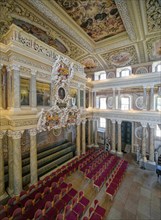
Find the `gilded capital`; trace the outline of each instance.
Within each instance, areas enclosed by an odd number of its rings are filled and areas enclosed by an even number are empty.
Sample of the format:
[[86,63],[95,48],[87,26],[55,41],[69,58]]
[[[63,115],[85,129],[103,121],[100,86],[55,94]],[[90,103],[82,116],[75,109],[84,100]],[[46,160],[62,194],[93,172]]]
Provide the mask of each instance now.
[[4,136],[6,132],[7,131],[4,130],[0,131],[0,139],[3,139],[3,135]]

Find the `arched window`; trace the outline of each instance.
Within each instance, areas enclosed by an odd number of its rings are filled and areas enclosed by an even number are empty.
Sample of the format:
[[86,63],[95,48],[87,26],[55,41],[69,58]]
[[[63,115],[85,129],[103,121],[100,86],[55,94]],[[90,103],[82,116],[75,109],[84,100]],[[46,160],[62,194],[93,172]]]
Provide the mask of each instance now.
[[158,64],[156,67],[156,72],[161,72],[161,64]]
[[161,130],[159,126],[157,124],[156,129],[156,135],[157,137],[161,137]]
[[100,127],[101,128],[106,128],[106,119],[104,118],[100,118],[100,125],[99,123]]
[[100,98],[100,109],[106,109],[106,99],[107,98],[104,97]]
[[156,99],[156,110],[161,111],[161,97],[157,96]]
[[130,75],[132,71],[132,70],[131,66],[126,66],[128,67],[117,68],[116,72],[116,76],[119,77],[126,77]]
[[106,73],[101,73],[100,76],[100,80],[102,80],[106,79]]
[[126,77],[130,75],[130,70],[129,69],[125,69],[121,71],[120,76],[121,77]]
[[130,97],[121,97],[121,110],[130,110]]

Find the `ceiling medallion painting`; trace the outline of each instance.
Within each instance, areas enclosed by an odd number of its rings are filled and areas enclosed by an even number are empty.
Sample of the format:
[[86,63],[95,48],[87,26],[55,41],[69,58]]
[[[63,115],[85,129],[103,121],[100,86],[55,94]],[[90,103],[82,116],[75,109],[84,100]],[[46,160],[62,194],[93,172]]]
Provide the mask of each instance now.
[[138,60],[135,48],[134,46],[130,46],[132,47],[123,48],[119,50],[115,51],[112,51],[108,53],[100,55],[105,59],[105,60],[107,63],[110,69],[111,68],[119,67],[123,66],[135,64],[139,61]]
[[92,0],[72,0],[74,1],[68,0],[55,0],[73,19],[95,42],[102,40],[115,35],[124,31],[125,31],[125,29],[114,0],[90,1]]
[[33,35],[37,38],[50,46],[54,47],[56,49],[61,52],[65,54],[69,53],[68,52],[67,48],[63,45],[63,43],[59,41],[59,40],[55,38],[55,39],[50,36],[48,36],[46,32],[43,30],[31,24],[21,20],[14,19],[13,22],[13,23],[22,28],[22,29],[28,33],[32,34]]
[[94,59],[90,57],[86,58],[85,59],[81,61],[81,64],[85,66],[86,69],[92,69],[98,67],[98,62]]
[[147,46],[148,50],[149,58],[151,61],[156,60],[160,60],[161,58],[161,39],[159,38],[155,38],[157,39],[151,39],[147,42]]
[[[68,59],[60,57],[60,55],[58,55],[55,63],[52,70],[51,81],[52,79],[52,95],[53,99],[51,100],[52,102],[52,106],[50,109],[46,110],[42,109],[40,113],[38,115],[38,119],[37,130],[40,132],[48,130],[56,129],[60,129],[63,127],[69,127],[72,125],[79,124],[80,122],[80,111],[75,104],[72,99],[73,99],[69,94],[69,89],[71,80],[73,77],[73,72],[74,70],[73,63],[70,63]],[[70,101],[72,101],[72,106],[70,105]]]

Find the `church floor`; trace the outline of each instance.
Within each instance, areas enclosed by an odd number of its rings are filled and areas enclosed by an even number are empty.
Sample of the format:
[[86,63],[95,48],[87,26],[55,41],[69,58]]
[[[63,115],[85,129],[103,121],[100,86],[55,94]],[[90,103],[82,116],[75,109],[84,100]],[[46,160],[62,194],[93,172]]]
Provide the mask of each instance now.
[[[159,181],[155,172],[140,169],[134,160],[131,154],[125,154],[124,157],[129,163],[129,165],[124,178],[120,187],[112,202],[105,192],[105,184],[99,192],[95,189],[93,187],[92,183],[85,179],[84,179],[82,174],[78,171],[72,174],[71,176],[67,177],[66,182],[71,182],[74,188],[78,190],[83,190],[86,197],[91,201],[97,198],[100,202],[100,205],[106,209],[106,212],[104,220],[134,220],[132,219],[141,220],[161,220],[161,176]],[[88,209],[83,216],[88,216],[89,213]],[[89,206],[93,206],[92,202]]]

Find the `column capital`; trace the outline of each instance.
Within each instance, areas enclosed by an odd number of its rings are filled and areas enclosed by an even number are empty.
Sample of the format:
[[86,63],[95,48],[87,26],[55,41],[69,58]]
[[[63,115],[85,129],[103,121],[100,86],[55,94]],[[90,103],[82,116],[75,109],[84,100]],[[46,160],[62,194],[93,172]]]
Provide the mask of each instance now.
[[153,123],[149,123],[149,127],[151,128],[155,128],[156,126],[157,125]]
[[10,137],[12,137],[12,132],[14,131],[8,130],[7,132],[7,136]]
[[117,123],[121,125],[122,121],[123,120],[117,120]]
[[24,131],[12,131],[12,138],[15,139],[20,139],[22,134],[23,134]]
[[16,65],[14,64],[10,66],[10,69],[13,70],[19,71],[20,69],[20,65]]
[[37,70],[32,70],[31,73],[32,76],[35,77],[36,77]]
[[84,126],[87,120],[85,119],[84,120],[83,118],[82,123]]
[[141,126],[145,128],[147,127],[147,122],[141,122]]
[[37,132],[36,128],[31,128],[33,129],[29,129],[29,132],[30,136],[36,136]]
[[116,120],[115,119],[111,119],[111,121],[114,125],[116,122]]
[[0,139],[3,139],[4,134],[5,136],[6,130],[2,130],[1,132],[0,130]]
[[154,84],[151,84],[149,85],[151,89],[154,89]]
[[3,68],[4,64],[0,64],[0,70]]

